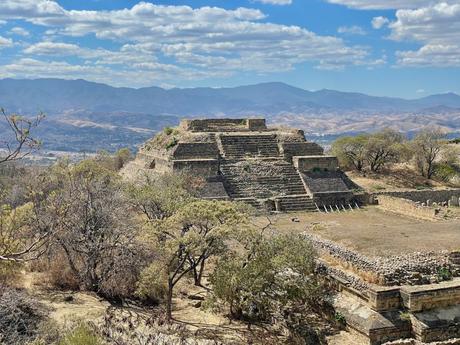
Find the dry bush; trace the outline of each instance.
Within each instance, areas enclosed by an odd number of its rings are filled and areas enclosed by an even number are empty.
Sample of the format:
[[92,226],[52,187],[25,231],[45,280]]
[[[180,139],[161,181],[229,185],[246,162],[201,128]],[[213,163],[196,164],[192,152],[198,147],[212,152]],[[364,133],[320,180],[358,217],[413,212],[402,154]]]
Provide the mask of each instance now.
[[18,286],[20,281],[21,276],[20,271],[20,265],[16,263],[12,262],[0,262],[0,288],[3,286]]
[[43,283],[48,286],[54,288],[62,290],[71,290],[76,291],[80,289],[80,283],[78,278],[70,268],[66,259],[63,255],[59,254],[54,256],[44,268],[46,273],[44,276],[45,281]]
[[38,330],[39,336],[32,342],[27,345],[104,345],[108,345],[103,340],[96,327],[93,323],[87,322],[80,320],[74,320],[62,326],[53,321],[49,321],[42,323]]
[[[98,328],[99,332],[109,344],[126,345],[136,344],[143,345],[163,344],[174,345],[223,345],[223,342],[205,337],[201,337],[188,331],[185,325],[181,323],[166,323],[164,310],[156,309],[156,314],[152,316],[146,316],[143,312],[142,314],[124,310],[109,309],[104,318],[102,325]],[[229,341],[224,343],[229,345],[236,344]]]
[[23,344],[34,339],[37,336],[40,324],[46,318],[46,309],[38,302],[32,298],[26,293],[17,289],[3,288],[0,292],[0,343],[6,345],[12,345]]

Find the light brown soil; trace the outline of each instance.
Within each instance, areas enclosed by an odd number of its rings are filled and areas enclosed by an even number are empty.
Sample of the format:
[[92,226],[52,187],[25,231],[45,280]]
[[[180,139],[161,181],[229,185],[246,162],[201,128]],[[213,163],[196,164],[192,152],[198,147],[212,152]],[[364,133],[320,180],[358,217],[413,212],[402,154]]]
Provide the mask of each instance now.
[[[349,248],[370,256],[386,256],[423,251],[460,250],[460,219],[455,219],[433,222],[417,220],[399,215],[387,213],[371,206],[364,209],[337,213],[300,213],[282,214],[271,217],[275,231],[300,233],[306,231],[312,232],[320,236],[337,242]],[[294,223],[293,219],[299,221]]]
[[[192,334],[222,341],[228,341],[232,344],[280,345],[285,343],[285,337],[281,334],[277,334],[263,326],[253,325],[250,329],[244,322],[230,321],[225,315],[202,309],[197,305],[198,301],[187,296],[198,296],[205,297],[207,292],[204,288],[195,287],[190,280],[178,288],[177,296],[173,301],[173,316],[174,322],[185,325]],[[58,324],[62,326],[80,321],[89,321],[97,323],[101,321],[110,303],[93,293],[62,291],[50,290],[42,285],[43,274],[23,271],[21,286],[49,309],[49,317]],[[126,310],[144,315],[150,312],[146,309],[125,307]]]

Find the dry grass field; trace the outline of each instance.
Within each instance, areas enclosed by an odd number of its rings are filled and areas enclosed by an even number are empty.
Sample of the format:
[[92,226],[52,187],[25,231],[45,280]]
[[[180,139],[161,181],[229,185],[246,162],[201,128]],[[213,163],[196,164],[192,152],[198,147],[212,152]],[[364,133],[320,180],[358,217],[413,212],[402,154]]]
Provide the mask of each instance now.
[[[272,217],[273,227],[276,231],[289,232],[299,232],[309,231],[326,239],[334,241],[368,256],[388,256],[416,252],[450,250],[460,249],[460,219],[456,218],[434,222],[424,221],[382,211],[376,207],[371,206],[360,210],[326,214],[322,213],[300,213],[280,214]],[[456,213],[460,214],[460,209],[455,209]]]

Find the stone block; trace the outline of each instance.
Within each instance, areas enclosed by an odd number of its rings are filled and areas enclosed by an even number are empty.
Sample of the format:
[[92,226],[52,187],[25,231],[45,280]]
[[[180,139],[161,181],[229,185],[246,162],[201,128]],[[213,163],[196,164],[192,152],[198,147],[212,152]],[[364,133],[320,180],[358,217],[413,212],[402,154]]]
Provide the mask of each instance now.
[[294,166],[301,172],[308,172],[317,170],[320,171],[336,171],[338,168],[338,161],[337,157],[333,156],[294,156],[293,159]]
[[385,287],[375,286],[368,291],[369,300],[368,301],[369,305],[373,310],[378,311],[387,311],[396,310],[400,309],[402,304],[399,287]]
[[410,286],[405,286],[401,288],[401,297],[404,306],[412,312],[417,312],[429,310],[437,308],[446,307],[460,304],[460,279],[455,279],[455,280],[432,285]]

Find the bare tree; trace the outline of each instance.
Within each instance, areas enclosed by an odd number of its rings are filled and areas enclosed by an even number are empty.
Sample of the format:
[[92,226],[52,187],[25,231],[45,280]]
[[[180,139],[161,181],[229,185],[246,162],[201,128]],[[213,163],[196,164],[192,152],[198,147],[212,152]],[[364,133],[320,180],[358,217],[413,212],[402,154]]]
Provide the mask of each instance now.
[[38,211],[37,218],[44,227],[53,227],[52,243],[61,249],[71,271],[78,280],[83,289],[105,294],[109,285],[114,288],[111,279],[123,269],[125,273],[122,284],[131,282],[134,290],[135,281],[129,280],[135,275],[136,271],[143,269],[141,264],[128,265],[139,257],[141,253],[141,248],[136,240],[138,233],[135,218],[129,216],[128,203],[124,196],[123,187],[115,173],[101,166],[96,161],[88,160],[82,162],[75,166],[69,165],[63,167],[59,174],[59,178],[63,185],[49,196]]
[[36,128],[43,119],[45,115],[39,114],[35,119],[30,119],[17,115],[7,115],[4,109],[0,107],[0,111],[3,118],[10,133],[6,140],[0,140],[0,147],[4,147],[6,150],[6,154],[0,153],[0,164],[7,162],[21,159],[40,148],[41,142],[32,136],[32,130]]

